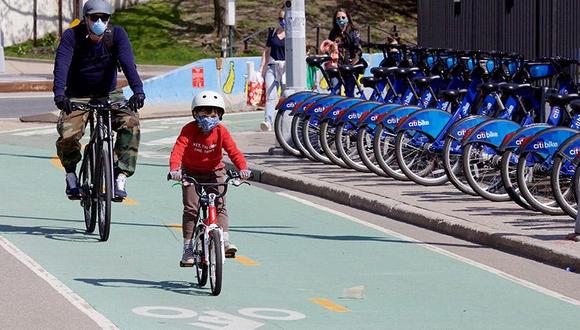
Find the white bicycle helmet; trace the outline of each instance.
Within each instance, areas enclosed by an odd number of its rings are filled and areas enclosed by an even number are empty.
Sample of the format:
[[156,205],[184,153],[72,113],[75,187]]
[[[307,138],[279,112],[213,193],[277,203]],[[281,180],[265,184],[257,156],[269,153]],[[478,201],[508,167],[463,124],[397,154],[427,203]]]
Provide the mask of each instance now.
[[212,107],[217,108],[220,119],[221,119],[225,111],[225,103],[223,97],[218,93],[214,91],[202,91],[195,96],[192,102],[192,112],[198,107]]

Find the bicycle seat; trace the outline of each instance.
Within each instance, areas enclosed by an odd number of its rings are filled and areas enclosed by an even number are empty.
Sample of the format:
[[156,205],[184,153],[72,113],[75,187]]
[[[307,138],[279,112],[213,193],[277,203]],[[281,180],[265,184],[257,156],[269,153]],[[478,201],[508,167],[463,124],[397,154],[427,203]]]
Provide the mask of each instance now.
[[351,65],[349,64],[344,64],[339,66],[339,69],[341,73],[347,75],[355,73],[362,74],[360,73],[364,72],[365,66],[362,64]]
[[500,84],[496,83],[485,83],[481,85],[480,88],[483,94],[489,94],[492,92],[498,91],[499,89]]
[[381,78],[385,78],[391,75],[400,68],[396,67],[374,67],[369,71],[376,77]]
[[577,99],[580,99],[580,95],[576,94],[567,94],[563,95],[554,93],[550,93],[546,95],[546,100],[550,105],[555,106],[564,106]]
[[372,77],[365,77],[361,78],[361,82],[364,87],[374,88],[379,81],[380,83],[380,79],[376,77],[374,77],[370,76]]
[[507,83],[499,86],[499,88],[503,93],[508,94],[516,94],[519,92],[524,89],[530,88],[532,86],[529,84],[523,84],[511,83]]
[[338,78],[340,75],[339,69],[335,67],[331,68],[329,68],[325,69],[325,71],[329,77],[330,78]]
[[413,68],[399,68],[399,69],[395,71],[395,74],[402,78],[409,77],[413,76],[416,72],[420,71],[420,69],[415,67]]
[[576,114],[580,114],[580,100],[575,100],[571,102],[570,105],[572,112]]
[[467,93],[467,89],[450,89],[448,90],[443,90],[439,92],[439,97],[446,101],[450,102],[454,102]]
[[441,78],[441,76],[437,75],[432,75],[434,76],[422,77],[416,77],[412,79],[415,84],[419,87],[422,88],[422,87],[426,87],[433,81]]
[[332,59],[331,58],[329,55],[311,55],[313,56],[308,56],[306,59],[307,64],[311,66],[319,66],[323,63]]

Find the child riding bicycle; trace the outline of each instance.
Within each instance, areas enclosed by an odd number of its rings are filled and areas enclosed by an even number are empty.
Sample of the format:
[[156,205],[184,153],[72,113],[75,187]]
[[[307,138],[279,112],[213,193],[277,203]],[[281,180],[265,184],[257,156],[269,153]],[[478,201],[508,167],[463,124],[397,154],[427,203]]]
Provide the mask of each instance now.
[[[195,120],[185,125],[177,139],[170,156],[170,176],[172,180],[182,180],[182,174],[193,177],[200,183],[223,183],[225,179],[225,166],[222,160],[222,150],[225,150],[238,170],[242,179],[248,179],[252,173],[248,169],[244,155],[237,147],[229,132],[220,122],[225,111],[225,105],[223,97],[214,91],[203,91],[196,95],[192,103],[192,114]],[[194,262],[193,248],[191,242],[193,237],[195,224],[198,218],[199,200],[194,185],[183,185],[183,213],[182,224],[184,245],[181,265],[192,266]],[[224,231],[224,248],[226,256],[235,255],[237,249],[229,240],[229,227],[225,196],[216,201],[218,216],[218,223]],[[206,187],[206,193],[222,193],[223,187]]]

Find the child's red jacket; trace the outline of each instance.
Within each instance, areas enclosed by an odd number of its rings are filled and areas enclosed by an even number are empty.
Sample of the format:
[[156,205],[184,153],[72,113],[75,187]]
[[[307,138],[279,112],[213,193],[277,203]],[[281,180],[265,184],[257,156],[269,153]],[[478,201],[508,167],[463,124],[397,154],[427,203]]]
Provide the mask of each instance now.
[[185,125],[177,139],[170,156],[170,170],[175,171],[182,168],[186,171],[196,173],[209,173],[224,168],[222,149],[225,150],[229,157],[237,168],[241,170],[247,169],[247,164],[243,153],[238,149],[229,132],[224,126],[220,124],[213,129],[208,135],[203,134],[201,130],[197,125],[195,121]]

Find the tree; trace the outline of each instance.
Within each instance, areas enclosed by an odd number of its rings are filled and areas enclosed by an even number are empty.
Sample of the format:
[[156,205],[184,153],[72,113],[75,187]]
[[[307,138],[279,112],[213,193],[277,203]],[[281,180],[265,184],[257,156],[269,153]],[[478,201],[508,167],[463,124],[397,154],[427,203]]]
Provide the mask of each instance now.
[[222,37],[224,33],[223,15],[224,15],[225,8],[222,4],[222,0],[214,0],[214,25],[217,37]]

